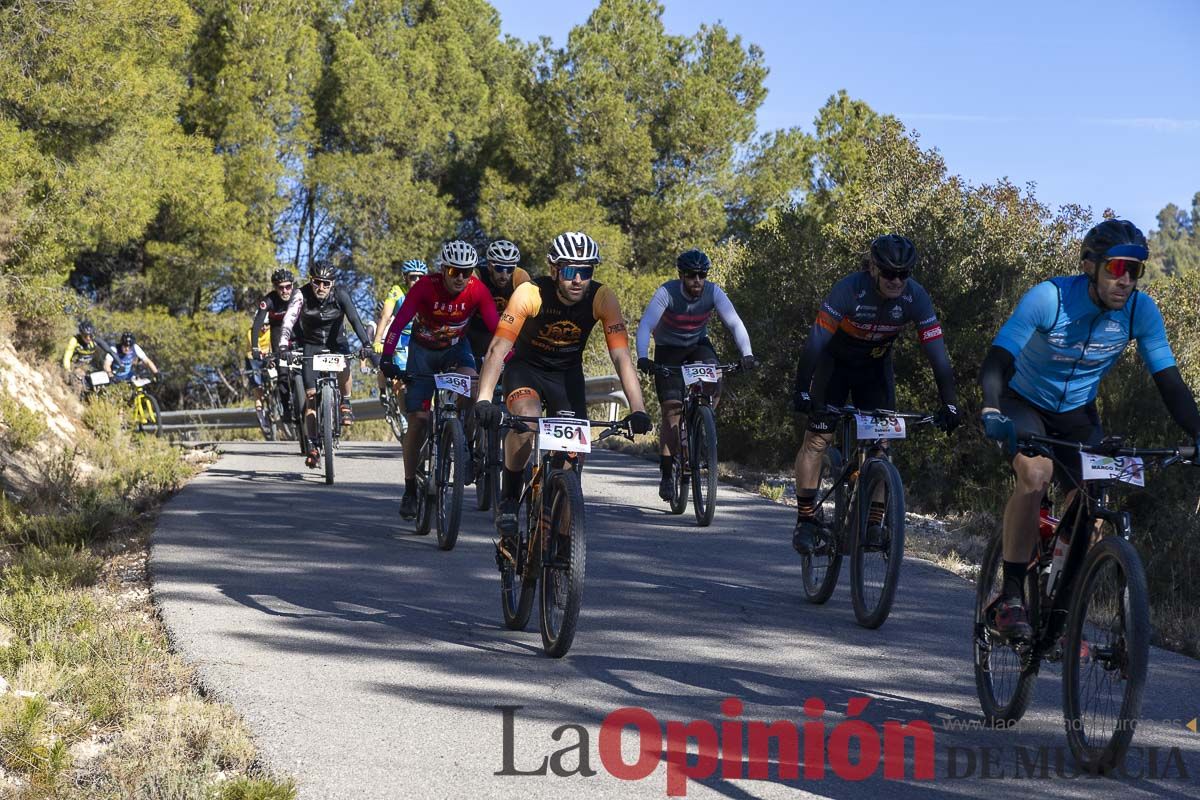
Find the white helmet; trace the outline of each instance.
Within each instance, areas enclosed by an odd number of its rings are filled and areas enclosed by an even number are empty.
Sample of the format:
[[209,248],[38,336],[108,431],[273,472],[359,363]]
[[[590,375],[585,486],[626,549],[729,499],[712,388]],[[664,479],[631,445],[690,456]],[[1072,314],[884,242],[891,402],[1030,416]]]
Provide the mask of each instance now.
[[453,240],[445,243],[442,247],[437,259],[438,267],[446,266],[469,269],[475,267],[478,262],[478,254],[474,246],[467,242],[459,240]]
[[519,264],[521,253],[515,244],[507,240],[496,240],[489,245],[486,252],[486,259],[489,264],[497,264],[507,266],[515,266]]
[[547,258],[550,264],[556,265],[563,262],[588,263],[594,265],[600,262],[598,245],[591,237],[582,232],[565,232],[556,237],[552,243]]

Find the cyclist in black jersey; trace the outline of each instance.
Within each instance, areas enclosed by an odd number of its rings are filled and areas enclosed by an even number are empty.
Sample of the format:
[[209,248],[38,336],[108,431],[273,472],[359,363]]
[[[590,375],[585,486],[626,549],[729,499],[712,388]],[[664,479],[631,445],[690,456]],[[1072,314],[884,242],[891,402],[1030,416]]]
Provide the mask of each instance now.
[[[281,329],[280,350],[289,350],[294,337],[300,341],[304,357],[302,373],[306,397],[305,417],[309,443],[306,466],[315,467],[320,456],[316,441],[316,379],[310,357],[316,353],[327,352],[349,353],[348,343],[343,334],[343,321],[348,319],[361,343],[368,344],[371,340],[346,289],[335,286],[336,272],[333,266],[327,262],[319,262],[310,269],[310,282],[293,294]],[[343,401],[340,410],[343,426],[351,425],[353,421],[349,400],[351,385],[349,365],[339,376]],[[379,356],[367,349],[367,356],[375,367],[379,367]]]
[[[288,270],[280,267],[271,274],[273,290],[262,297],[257,305],[250,331],[251,352],[248,359],[247,368],[250,372],[255,394],[256,411],[261,413],[263,398],[263,382],[262,373],[267,355],[278,356],[283,323],[294,288],[294,275]],[[286,416],[290,416],[290,393],[286,385],[281,384],[280,396]],[[261,333],[270,329],[270,353],[264,353],[261,346]]]
[[[809,415],[807,427],[795,464],[798,515],[793,537],[794,548],[802,554],[812,553],[821,522],[816,515],[815,501],[822,457],[832,439],[837,417],[825,411],[827,405],[842,406],[852,397],[854,405],[865,410],[895,409],[894,380],[891,356],[891,346],[905,327],[915,323],[920,344],[934,371],[942,406],[936,416],[936,424],[947,432],[959,425],[954,377],[943,338],[943,332],[927,291],[909,276],[917,260],[916,248],[908,238],[887,234],[872,241],[865,268],[837,283],[823,302],[799,362],[793,402],[796,412]],[[882,537],[878,525],[868,526],[868,542]]]

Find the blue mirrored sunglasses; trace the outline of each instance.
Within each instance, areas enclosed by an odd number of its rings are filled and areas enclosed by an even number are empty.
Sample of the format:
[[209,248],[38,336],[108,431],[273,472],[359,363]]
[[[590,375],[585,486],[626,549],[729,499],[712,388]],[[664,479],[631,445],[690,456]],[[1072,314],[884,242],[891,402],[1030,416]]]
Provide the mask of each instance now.
[[593,275],[595,266],[565,266],[560,269],[560,274],[563,280],[574,280],[577,276],[582,280],[590,280]]

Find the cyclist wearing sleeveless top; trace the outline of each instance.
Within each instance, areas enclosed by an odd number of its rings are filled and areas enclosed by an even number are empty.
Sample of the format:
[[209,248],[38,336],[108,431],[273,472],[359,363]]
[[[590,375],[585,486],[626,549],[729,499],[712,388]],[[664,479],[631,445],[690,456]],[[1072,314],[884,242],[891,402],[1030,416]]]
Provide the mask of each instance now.
[[[583,364],[583,351],[592,330],[599,321],[603,327],[609,354],[629,401],[631,430],[646,434],[652,425],[645,411],[636,370],[629,353],[627,331],[615,293],[591,278],[600,258],[597,242],[583,232],[566,232],[553,239],[547,258],[552,273],[520,286],[514,293],[503,314],[485,359],[475,413],[481,425],[492,426],[499,423],[502,410],[489,400],[499,378],[501,366],[510,352],[514,354],[504,370],[504,392],[508,409],[518,416],[541,416],[543,404],[552,416],[568,412],[579,418],[587,419]],[[533,451],[534,433],[509,432],[505,441],[502,495],[496,522],[503,539],[516,535],[516,511],[525,467]]]
[[[404,398],[409,426],[403,442],[405,490],[400,507],[400,516],[409,520],[416,516],[417,502],[415,477],[420,451],[427,434],[430,402],[435,392],[434,378],[421,376],[451,371],[476,376],[474,358],[464,334],[470,318],[478,312],[488,327],[495,329],[498,318],[491,296],[474,274],[479,255],[471,243],[455,240],[443,245],[436,261],[441,274],[422,277],[411,289],[393,318],[384,339],[384,372],[394,380],[406,373],[412,375]],[[390,361],[403,329],[415,318],[406,369],[402,371]]]
[[1003,590],[986,612],[991,627],[1007,638],[1028,638],[1033,634],[1022,598],[1025,572],[1037,538],[1040,502],[1052,478],[1072,489],[1081,478],[1082,466],[1077,451],[1056,450],[1057,465],[1047,457],[1015,454],[1017,434],[1030,433],[1086,443],[1100,442],[1104,436],[1095,403],[1099,383],[1133,339],[1173,419],[1200,445],[1200,415],[1193,395],[1182,378],[1167,339],[1162,316],[1153,298],[1135,288],[1149,254],[1144,234],[1130,222],[1113,219],[1094,226],[1084,237],[1080,254],[1082,274],[1042,281],[1026,293],[994,340],[982,368],[983,407],[982,418],[987,436],[1006,445],[1017,480],[1006,506],[1003,527]]
[[[502,312],[517,288],[530,280],[530,274],[518,265],[522,256],[516,245],[506,240],[496,240],[489,245],[485,255],[485,262],[478,267],[477,276],[492,296],[498,314]],[[478,367],[480,368],[494,334],[488,330],[481,317],[475,315],[468,325],[467,336]]]
[[[891,355],[892,344],[909,324],[915,325],[921,348],[932,366],[942,405],[934,421],[947,433],[959,425],[954,377],[943,337],[943,332],[928,292],[910,276],[918,256],[913,242],[899,235],[883,235],[873,240],[866,258],[867,269],[851,275],[837,283],[822,304],[799,363],[793,401],[795,411],[808,414],[808,424],[795,464],[798,515],[793,535],[793,546],[801,555],[813,552],[822,522],[816,515],[815,502],[822,457],[832,438],[838,416],[825,412],[826,405],[843,406],[851,398],[855,406],[864,410],[895,409],[894,377]],[[873,544],[883,540],[880,524],[868,524],[867,541]]]
[[[671,467],[672,455],[678,448],[678,433],[684,389],[682,375],[674,371],[666,376],[655,371],[656,365],[677,366],[686,363],[719,363],[713,346],[707,335],[707,323],[714,310],[731,333],[740,353],[742,368],[751,369],[757,365],[746,329],[725,292],[718,286],[706,280],[712,262],[703,251],[692,249],[681,253],[676,260],[679,278],[665,283],[656,290],[640,320],[636,338],[638,370],[654,374],[655,388],[662,410],[662,423],[660,431],[660,498],[670,501],[672,492]],[[655,342],[655,361],[648,358],[649,342],[652,335]]]
[[[383,354],[383,342],[395,312],[401,306],[406,295],[421,277],[428,274],[427,264],[421,259],[410,259],[404,261],[401,266],[403,284],[394,284],[380,305],[379,316],[375,329],[373,349],[376,354]],[[393,363],[402,370],[407,366],[408,348],[412,330],[411,322],[401,332],[398,344],[392,358]],[[402,406],[405,398],[403,382],[395,379],[392,387]],[[377,375],[381,404],[386,400],[382,390],[388,377],[381,371]]]

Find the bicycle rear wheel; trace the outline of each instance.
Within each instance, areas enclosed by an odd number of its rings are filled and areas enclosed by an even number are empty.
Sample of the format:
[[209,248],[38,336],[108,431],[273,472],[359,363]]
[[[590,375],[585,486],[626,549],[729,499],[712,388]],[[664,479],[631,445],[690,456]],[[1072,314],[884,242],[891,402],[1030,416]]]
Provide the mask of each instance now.
[[437,468],[436,492],[437,504],[437,536],[439,549],[452,550],[456,542],[461,521],[467,457],[465,437],[461,422],[457,417],[447,416],[444,424]]
[[1123,763],[1139,717],[1148,665],[1150,625],[1147,584],[1143,565],[1134,547],[1121,536],[1108,536],[1093,547],[1085,560],[1071,602],[1063,665],[1063,706],[1068,742],[1081,767],[1090,772],[1107,772]]
[[829,529],[819,540],[812,554],[801,556],[802,577],[803,587],[808,601],[817,604],[823,604],[829,599],[837,585],[842,561],[841,542],[841,532],[848,500],[846,484],[840,481],[843,464],[841,453],[836,447],[829,446],[823,455],[816,496],[825,499],[816,514]]
[[543,559],[540,592],[540,624],[544,651],[551,657],[562,657],[569,649],[575,636],[582,597],[586,555],[585,518],[582,491],[578,475],[570,468],[553,470],[543,491],[549,491],[545,535],[542,545]]
[[[904,521],[905,507],[903,485],[897,469],[886,459],[870,459],[867,463],[859,480],[857,522],[851,535],[850,588],[855,617],[861,626],[871,629],[878,628],[887,618],[893,604],[903,558],[905,526]],[[877,510],[880,539],[874,546],[867,541],[871,523],[872,505],[877,502],[883,506]],[[879,494],[882,500],[873,500]]]
[[[986,609],[1001,593],[1003,586],[1003,536],[997,532],[985,552],[976,585],[974,640],[974,670],[978,696],[985,721],[990,727],[1007,727],[1021,719],[1031,700],[1040,662],[1027,653],[1020,653],[1005,642],[996,640],[989,629],[985,614]],[[1025,594],[1030,621],[1036,625],[1039,590],[1036,570],[1030,570],[1026,578]]]
[[333,445],[334,417],[337,404],[335,400],[333,387],[328,384],[323,384],[320,392],[319,419],[321,431],[324,460],[324,476],[326,484],[330,485],[334,483],[334,449]]
[[693,502],[693,509],[698,526],[705,527],[711,524],[715,513],[718,477],[717,435],[714,415],[710,406],[700,404],[696,409],[690,436],[689,455],[690,459]]
[[509,630],[524,630],[531,615],[535,593],[534,589],[540,565],[529,561],[529,543],[533,533],[533,526],[536,522],[536,515],[531,513],[530,500],[527,492],[523,492],[518,511],[518,539],[515,552],[507,558],[497,553],[501,575],[501,593],[502,609],[505,625]]

